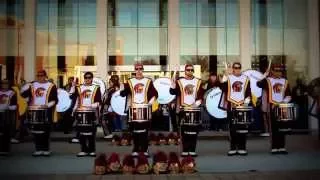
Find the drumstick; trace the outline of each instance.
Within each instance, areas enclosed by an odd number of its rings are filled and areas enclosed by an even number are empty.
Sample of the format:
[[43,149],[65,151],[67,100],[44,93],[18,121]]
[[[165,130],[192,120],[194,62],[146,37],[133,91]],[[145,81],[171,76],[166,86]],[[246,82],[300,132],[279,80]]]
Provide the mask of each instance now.
[[267,71],[269,71],[271,67],[272,62],[272,58],[271,57],[269,62]]

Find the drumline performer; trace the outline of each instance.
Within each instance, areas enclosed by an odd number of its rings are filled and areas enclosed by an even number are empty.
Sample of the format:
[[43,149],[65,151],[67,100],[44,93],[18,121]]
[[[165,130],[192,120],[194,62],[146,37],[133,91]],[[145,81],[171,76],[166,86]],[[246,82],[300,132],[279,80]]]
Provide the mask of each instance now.
[[[170,94],[176,95],[180,102],[176,102],[182,107],[180,108],[186,107],[197,108],[201,105],[204,92],[203,88],[201,86],[201,80],[193,76],[194,70],[193,64],[185,64],[185,77],[180,77],[177,81],[173,80],[170,90]],[[197,139],[201,124],[183,124],[181,117],[182,117],[181,111],[179,111],[179,117],[181,125],[181,129],[182,151],[181,156],[197,156],[196,149]],[[179,108],[181,107],[176,107]]]
[[[119,94],[123,97],[131,95],[131,106],[135,104],[148,104],[151,108],[151,106],[158,96],[158,94],[153,84],[152,80],[143,76],[143,72],[144,68],[142,63],[138,63],[134,65],[135,73],[135,77],[128,80],[128,83],[124,84],[124,89]],[[132,130],[133,140],[133,144],[132,156],[139,156],[137,154],[142,152],[145,156],[149,156],[148,149],[148,134],[150,127],[150,121],[136,122],[132,121],[130,125]]]
[[286,154],[288,153],[285,147],[285,132],[280,131],[281,124],[277,120],[275,109],[279,103],[289,103],[291,100],[291,94],[289,85],[287,79],[283,77],[282,73],[283,69],[279,66],[274,64],[272,66],[272,71],[271,76],[267,77],[269,75],[269,71],[266,71],[262,80],[257,82],[257,86],[267,91],[267,102],[262,102],[267,104],[267,110],[271,119],[271,154]]
[[16,114],[17,104],[17,97],[16,93],[12,90],[10,88],[9,81],[7,80],[2,80],[0,83],[0,111],[1,115],[0,124],[0,155],[8,155],[10,151],[10,144],[11,134],[14,133],[15,129]]
[[236,155],[237,153],[240,155],[247,155],[246,144],[246,133],[242,133],[237,130],[239,130],[235,122],[234,118],[233,111],[236,106],[247,106],[251,101],[251,94],[250,83],[249,78],[245,75],[241,73],[241,63],[235,62],[232,66],[232,74],[229,69],[226,69],[227,76],[224,76],[223,81],[222,79],[221,89],[224,93],[222,103],[222,107],[227,110],[227,117],[229,124],[229,129],[230,137],[229,135],[230,143],[230,149],[228,152],[228,156]]
[[88,156],[87,155],[94,157],[96,156],[95,137],[96,139],[96,126],[98,115],[98,109],[101,102],[101,94],[100,87],[92,83],[93,81],[93,73],[91,72],[86,72],[84,75],[84,84],[80,85],[76,90],[76,96],[77,98],[76,103],[73,110],[73,115],[76,116],[77,125],[79,125],[77,113],[78,110],[87,110],[91,112],[87,120],[92,122],[89,122],[92,126],[84,128],[79,129],[77,128],[79,135],[81,150],[82,151],[77,154],[78,157]]
[[37,130],[33,132],[34,137],[35,149],[36,150],[33,154],[33,156],[50,156],[51,152],[50,151],[50,139],[49,141],[50,136],[51,126],[53,119],[54,108],[58,101],[57,93],[57,89],[55,85],[47,80],[47,74],[45,70],[41,70],[37,72],[37,78],[38,80],[26,86],[21,89],[21,95],[25,98],[29,98],[29,108],[32,106],[37,106],[46,109],[48,121],[42,126],[40,131]]

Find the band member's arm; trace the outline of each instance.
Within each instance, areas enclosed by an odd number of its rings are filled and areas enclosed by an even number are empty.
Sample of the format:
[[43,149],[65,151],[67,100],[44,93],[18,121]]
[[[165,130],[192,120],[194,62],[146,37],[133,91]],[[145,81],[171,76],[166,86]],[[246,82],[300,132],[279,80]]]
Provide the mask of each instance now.
[[292,100],[291,93],[290,89],[289,84],[288,84],[285,90],[285,94],[284,97],[285,97],[283,101],[283,102],[288,103]]
[[245,93],[245,97],[244,104],[248,105],[249,103],[250,105],[251,99],[251,92],[250,81],[249,81],[246,88]]
[[57,89],[55,85],[52,86],[54,87],[52,87],[49,95],[48,104],[47,103],[48,108],[50,108],[57,104],[58,102]]
[[20,93],[22,97],[27,98],[28,98],[32,97],[31,86],[27,86],[30,88],[26,89],[21,89]]
[[175,88],[170,88],[170,91],[169,91],[171,95],[173,95],[180,96],[181,92],[180,91],[180,86],[177,80],[176,83]]
[[195,104],[197,107],[202,103],[203,98],[204,94],[204,90],[202,86],[200,86],[198,92],[197,91],[197,96]]
[[153,83],[151,82],[149,85],[147,94],[148,104],[153,104],[154,100],[158,97],[158,93],[154,87]]
[[92,108],[98,108],[101,103],[101,94],[100,87],[98,87],[96,91],[96,93],[94,97],[94,103],[92,104],[91,105]]
[[10,103],[8,108],[10,109],[8,110],[16,110],[17,108],[17,96],[15,92],[14,94],[10,99]]
[[121,92],[120,90],[120,96],[125,97],[129,95],[130,93],[131,95],[131,90],[128,83],[126,83],[124,84],[124,88]]
[[268,88],[267,79],[265,78],[257,82],[257,86],[263,89],[264,89]]

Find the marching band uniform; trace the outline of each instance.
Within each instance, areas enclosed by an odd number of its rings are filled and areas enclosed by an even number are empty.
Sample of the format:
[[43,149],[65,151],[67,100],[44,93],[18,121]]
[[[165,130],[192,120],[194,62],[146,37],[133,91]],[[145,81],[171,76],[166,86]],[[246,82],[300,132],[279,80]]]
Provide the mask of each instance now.
[[[17,108],[17,96],[16,94],[13,90],[6,88],[1,87],[0,92],[0,110],[3,111],[9,111],[8,116],[10,117],[1,116],[0,123],[0,155],[7,155],[10,151],[10,143],[11,135],[13,128],[15,125],[16,118],[14,117],[16,116],[15,111]],[[1,84],[8,84],[8,80],[3,80],[2,79]],[[9,119],[4,119],[7,118]]]
[[[91,83],[92,84],[83,84],[78,87],[77,88],[76,92],[77,96],[77,100],[76,104],[74,108],[74,113],[77,108],[91,108],[96,110],[95,117],[89,118],[93,120],[94,127],[93,128],[88,130],[88,133],[80,132],[80,139],[81,151],[76,155],[79,157],[85,156],[89,154],[91,156],[96,156],[95,151],[96,150],[95,145],[96,129],[97,117],[97,111],[99,106],[101,102],[101,94],[100,87],[95,85]],[[85,73],[85,75],[83,76],[89,75],[94,76],[90,73]]]
[[[201,80],[197,78],[196,79],[193,75],[189,77],[191,78],[183,77],[179,78],[176,82],[175,88],[170,88],[170,94],[174,95],[179,96],[180,102],[176,103],[181,105],[179,106],[195,107],[199,107],[202,101],[203,96],[204,92],[203,88],[201,86]],[[181,156],[185,156],[189,155],[193,156],[197,156],[196,151],[196,147],[198,134],[200,129],[200,126],[190,125],[182,125],[181,127],[182,145],[182,151]],[[191,72],[192,70],[193,72],[193,66],[191,65],[187,65],[186,64],[185,69],[192,68]]]
[[[272,76],[265,78],[260,81],[257,82],[257,86],[266,90],[267,96],[267,102],[262,102],[267,104],[267,110],[270,114],[269,116],[271,119],[271,153],[274,154],[280,153],[281,154],[287,154],[287,152],[285,148],[285,132],[280,132],[279,129],[281,125],[282,124],[277,121],[277,118],[275,112],[275,108],[277,104],[282,103],[287,103],[291,101],[290,90],[288,82],[288,80],[282,77],[273,75]],[[274,65],[273,64],[272,69],[281,73],[282,69],[281,67],[276,67],[278,66]]]
[[[158,94],[155,88],[154,88],[152,80],[148,78],[141,76],[141,78],[137,78],[137,77],[129,79],[128,83],[124,84],[124,89],[119,93],[122,97],[126,96],[131,95],[131,103],[134,104],[147,104],[152,105],[153,101],[157,98]],[[150,121],[147,121],[143,122],[132,122],[131,126],[133,133],[133,143],[134,145],[132,155],[134,156],[138,156],[138,152],[143,152],[145,156],[148,156],[148,133],[150,125]],[[136,64],[135,69],[139,68],[139,70],[143,70],[143,65],[141,64]]]
[[[31,106],[43,106],[47,107],[48,122],[49,123],[44,125],[43,133],[41,133],[33,132],[34,136],[35,147],[36,151],[33,154],[33,156],[42,156],[40,155],[48,156],[51,154],[49,150],[49,142],[51,125],[53,120],[54,106],[57,104],[58,100],[57,94],[57,90],[56,86],[52,83],[46,80],[42,82],[38,81],[33,82],[27,90],[23,89],[21,91],[21,95],[25,98],[29,97],[28,98],[30,99],[29,104]],[[45,71],[39,71],[38,74],[43,74],[37,76],[47,76]]]
[[[246,75],[242,74],[237,75],[233,74],[230,74],[221,85],[221,88],[223,92],[223,101],[220,101],[223,103],[222,107],[227,110],[227,118],[229,123],[230,139],[230,149],[228,153],[229,156],[237,154],[242,155],[247,155],[246,146],[246,133],[238,133],[237,128],[233,122],[233,118],[232,108],[245,104],[249,104],[251,101],[251,94],[250,83],[249,79]],[[241,69],[241,63],[234,63],[233,66],[238,65]]]

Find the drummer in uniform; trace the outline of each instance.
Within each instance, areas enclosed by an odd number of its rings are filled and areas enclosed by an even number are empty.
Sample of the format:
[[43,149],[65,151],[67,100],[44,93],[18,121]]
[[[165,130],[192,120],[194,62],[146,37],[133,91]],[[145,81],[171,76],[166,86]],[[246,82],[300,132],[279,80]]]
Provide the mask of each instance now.
[[[147,104],[151,106],[156,98],[158,97],[158,93],[154,87],[152,80],[143,76],[143,72],[144,68],[142,63],[138,63],[134,65],[135,73],[135,77],[128,80],[128,83],[124,84],[124,89],[119,94],[123,97],[131,95],[131,104]],[[150,122],[132,122],[133,134],[133,145],[134,143],[132,155],[137,157],[139,152],[143,152],[145,156],[149,156],[148,149],[148,134]],[[141,129],[137,132],[136,129]]]
[[95,143],[96,133],[96,128],[95,124],[97,121],[98,116],[97,115],[99,106],[101,102],[101,94],[100,87],[92,83],[93,81],[93,73],[91,72],[86,72],[84,75],[84,84],[81,85],[76,88],[76,96],[77,98],[76,103],[73,110],[73,114],[75,114],[75,112],[78,108],[91,109],[95,112],[95,117],[91,117],[94,119],[91,119],[93,122],[94,127],[88,130],[90,131],[88,135],[81,132],[79,136],[81,148],[81,153],[80,151],[77,155],[78,157],[82,157],[88,155],[94,157],[96,156],[95,150],[96,151]]
[[283,69],[279,65],[273,64],[272,67],[272,72],[270,77],[267,77],[269,73],[268,70],[264,75],[264,76],[262,80],[257,82],[257,86],[267,91],[267,102],[261,102],[267,104],[267,110],[270,114],[269,116],[271,119],[271,153],[274,154],[286,154],[288,153],[286,149],[285,148],[285,132],[283,132],[279,131],[279,125],[280,125],[276,118],[275,113],[275,108],[277,104],[282,103],[289,103],[291,100],[290,90],[288,82],[288,80],[283,77],[282,73]]
[[50,131],[53,118],[54,108],[58,101],[57,93],[57,89],[55,85],[47,80],[47,75],[46,71],[42,70],[41,70],[37,72],[37,76],[38,80],[30,84],[30,86],[23,86],[27,88],[27,89],[22,88],[21,93],[21,95],[25,98],[29,97],[29,105],[32,106],[37,106],[47,108],[48,121],[49,123],[44,126],[43,129],[44,133],[34,133],[34,137],[35,147],[36,151],[33,154],[33,156],[50,156],[51,153],[49,149],[50,149],[49,145]]
[[[204,93],[204,89],[201,86],[201,80],[195,77],[194,76],[194,68],[192,64],[186,64],[185,67],[185,77],[180,77],[177,81],[173,81],[172,86],[170,89],[170,94],[178,96],[177,99],[180,99],[180,102],[176,102],[181,106],[190,107],[198,107],[201,105]],[[200,126],[190,125],[182,125],[181,127],[182,147],[182,151],[181,156],[197,156],[196,149],[197,139]]]
[[[10,138],[15,129],[16,114],[15,111],[17,108],[17,97],[16,93],[12,90],[10,88],[9,81],[7,80],[2,80],[0,83],[0,108],[1,112],[0,113],[7,113],[4,111],[9,111],[8,117],[4,116],[1,115],[0,123],[0,155],[8,155],[10,151]],[[4,118],[8,118],[9,119],[4,119]]]
[[224,93],[223,98],[224,96],[223,104],[223,108],[227,110],[227,118],[229,123],[230,139],[230,149],[228,152],[228,156],[236,155],[237,153],[240,155],[247,155],[246,144],[246,133],[238,133],[237,130],[238,130],[236,126],[233,122],[233,116],[232,109],[238,106],[243,106],[243,105],[247,106],[251,101],[251,94],[250,83],[249,78],[245,75],[241,73],[241,63],[235,62],[232,66],[232,73],[229,69],[225,72],[229,74],[223,78],[222,81],[221,88]]

